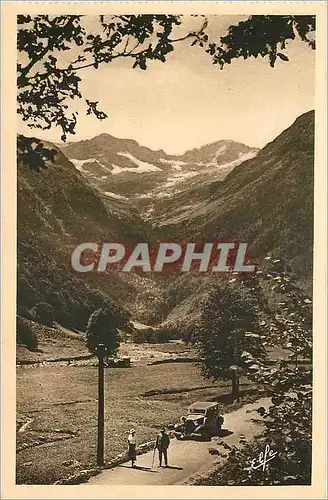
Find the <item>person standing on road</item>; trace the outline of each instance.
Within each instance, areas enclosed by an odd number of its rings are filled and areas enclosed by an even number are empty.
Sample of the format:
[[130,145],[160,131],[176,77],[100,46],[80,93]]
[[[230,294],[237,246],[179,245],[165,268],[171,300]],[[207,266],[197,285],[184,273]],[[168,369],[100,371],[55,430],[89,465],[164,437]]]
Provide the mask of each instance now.
[[168,465],[168,450],[170,443],[170,439],[164,428],[162,428],[160,432],[157,436],[155,446],[155,450],[156,448],[158,449],[159,457],[159,467],[163,466],[162,465],[162,460],[164,456],[164,461],[166,468]]
[[135,466],[135,462],[137,458],[136,451],[136,439],[135,432],[137,432],[133,429],[131,429],[128,438],[128,454],[129,458],[131,461],[131,466],[133,467]]
[[181,426],[182,434],[185,435],[186,435],[186,429],[187,425],[186,422],[186,418],[187,417],[183,416],[181,418]]

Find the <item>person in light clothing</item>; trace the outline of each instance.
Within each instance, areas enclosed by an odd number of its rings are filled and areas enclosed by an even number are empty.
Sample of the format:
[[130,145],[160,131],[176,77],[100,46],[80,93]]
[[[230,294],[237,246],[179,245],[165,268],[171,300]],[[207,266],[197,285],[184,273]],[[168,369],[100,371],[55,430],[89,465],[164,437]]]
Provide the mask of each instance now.
[[137,458],[136,451],[136,435],[135,437],[136,432],[135,429],[131,429],[128,438],[128,454],[129,458],[131,461],[131,466],[134,467]]

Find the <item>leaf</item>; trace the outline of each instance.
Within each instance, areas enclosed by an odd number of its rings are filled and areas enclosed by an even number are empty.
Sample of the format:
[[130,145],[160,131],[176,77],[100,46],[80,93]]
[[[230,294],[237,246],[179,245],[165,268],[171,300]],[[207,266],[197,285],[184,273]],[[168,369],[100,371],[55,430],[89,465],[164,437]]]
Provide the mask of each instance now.
[[142,59],[139,61],[139,65],[140,69],[145,70],[147,69],[146,62],[144,59]]
[[289,60],[289,59],[285,54],[281,53],[277,53],[277,56],[282,60],[288,62]]

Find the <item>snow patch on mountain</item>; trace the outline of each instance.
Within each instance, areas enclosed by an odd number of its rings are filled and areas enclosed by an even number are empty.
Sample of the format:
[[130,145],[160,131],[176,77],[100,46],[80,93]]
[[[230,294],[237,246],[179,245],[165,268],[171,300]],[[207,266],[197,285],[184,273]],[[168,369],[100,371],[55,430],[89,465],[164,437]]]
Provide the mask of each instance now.
[[85,172],[84,171],[83,167],[84,163],[91,161],[95,161],[96,162],[98,160],[94,159],[86,160],[82,160],[71,158],[70,160],[76,168],[78,170],[81,172]]
[[[83,173],[90,173],[83,168],[84,164],[95,163],[99,165],[99,166],[110,173],[112,171],[98,160],[94,158],[90,158],[81,160],[80,159],[70,158],[70,160],[76,168],[78,170]],[[104,179],[108,177],[104,176],[101,178]]]
[[164,158],[160,158],[159,162],[170,165],[172,169],[176,170],[181,171],[183,166],[187,165],[187,163],[183,161],[177,160],[169,160]]
[[124,196],[120,195],[119,194],[108,191],[104,192],[104,194],[108,197],[110,197],[115,199],[128,200],[128,198]]
[[239,153],[239,158],[226,164],[221,165],[220,168],[235,167],[247,160],[248,160],[256,156],[257,152],[258,151],[251,151],[247,153]]
[[[134,168],[118,167],[122,169],[120,170],[139,172],[137,173],[143,172],[158,171],[162,170],[160,168],[155,166],[155,165],[142,161],[135,157],[131,154],[127,152],[117,152],[118,155],[123,156],[127,158],[133,162],[137,167],[138,168]],[[117,172],[112,172],[115,173]]]
[[[199,166],[206,167],[200,170],[186,171],[175,171],[167,178],[167,182],[155,190],[152,194],[159,198],[168,197],[174,195],[182,187],[178,185],[183,183],[188,179],[196,177],[200,179],[211,181],[215,180],[218,175],[224,172],[226,176],[233,168],[245,161],[254,157],[257,152],[253,152],[246,153],[240,153],[237,159],[218,166],[217,163],[198,163]],[[223,146],[221,151],[223,154],[223,149],[227,146]]]
[[215,154],[214,157],[213,161],[217,161],[219,156],[223,154],[227,151],[228,147],[227,145],[224,145],[218,149]]
[[163,186],[163,188],[166,188],[171,187],[178,183],[178,182],[183,181],[189,178],[199,175],[199,172],[195,171],[191,171],[193,172],[187,172],[175,173],[171,176],[168,177],[167,181]]
[[135,167],[137,168],[129,167],[121,167],[113,163],[112,165],[113,169],[112,169],[111,173],[115,175],[123,172],[138,173],[136,174],[141,173],[153,171],[158,170],[160,171],[160,169],[152,165],[150,167],[152,168],[144,167]]

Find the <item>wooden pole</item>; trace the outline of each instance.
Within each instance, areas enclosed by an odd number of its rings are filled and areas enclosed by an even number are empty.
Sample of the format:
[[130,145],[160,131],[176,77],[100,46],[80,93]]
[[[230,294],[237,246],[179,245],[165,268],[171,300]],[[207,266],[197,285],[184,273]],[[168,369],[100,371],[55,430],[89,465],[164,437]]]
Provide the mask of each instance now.
[[105,353],[104,344],[99,344],[98,349],[98,361],[99,359],[98,368],[98,430],[97,453],[97,465],[100,466],[104,465],[104,359]]

